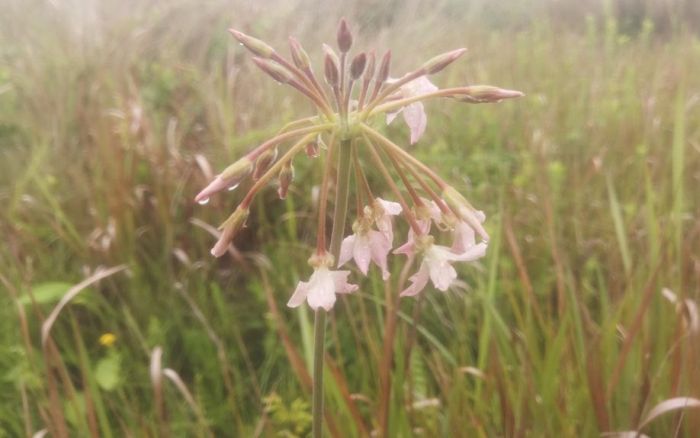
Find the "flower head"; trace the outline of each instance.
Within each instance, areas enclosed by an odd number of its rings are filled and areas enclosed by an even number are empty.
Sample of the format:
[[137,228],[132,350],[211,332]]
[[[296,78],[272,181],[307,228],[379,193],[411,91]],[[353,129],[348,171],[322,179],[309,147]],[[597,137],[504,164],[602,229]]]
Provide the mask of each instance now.
[[432,236],[422,236],[417,241],[416,247],[423,257],[419,268],[417,272],[409,278],[411,284],[405,290],[401,292],[401,296],[412,296],[416,295],[424,289],[430,279],[435,288],[441,291],[447,291],[450,286],[457,276],[456,271],[452,265],[453,262],[462,261],[474,261],[484,256],[487,246],[484,242],[475,245],[461,253],[456,253],[448,247],[433,244]]
[[311,308],[315,310],[321,308],[329,311],[335,303],[337,293],[350,293],[358,289],[358,286],[348,283],[347,278],[351,271],[336,271],[328,269],[333,265],[333,257],[327,254],[321,256],[313,256],[309,262],[315,268],[308,282],[300,281],[295,290],[287,305],[290,307],[298,307],[306,300]]
[[[425,113],[423,102],[418,101],[409,104],[393,112],[387,114],[386,118],[387,124],[391,123],[400,112],[410,131],[410,143],[415,144],[422,136],[427,126],[427,117]],[[401,97],[405,99],[422,95],[438,90],[438,87],[433,84],[427,77],[422,76],[401,86],[400,91]]]

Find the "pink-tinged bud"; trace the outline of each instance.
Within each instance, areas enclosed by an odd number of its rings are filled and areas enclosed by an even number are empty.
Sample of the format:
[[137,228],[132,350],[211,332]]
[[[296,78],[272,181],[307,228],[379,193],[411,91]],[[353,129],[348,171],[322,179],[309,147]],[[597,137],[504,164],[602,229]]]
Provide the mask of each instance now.
[[391,51],[387,50],[382,59],[378,73],[377,80],[378,83],[384,83],[389,77],[390,72],[391,56]]
[[262,70],[278,82],[285,84],[290,82],[293,80],[293,76],[282,66],[272,61],[271,61],[257,57],[253,57],[254,63]]
[[211,254],[216,257],[219,257],[225,254],[231,242],[235,236],[245,225],[245,223],[249,214],[249,209],[239,206],[223,224],[219,228],[221,234],[217,242],[211,250]]
[[483,219],[483,214],[475,209],[457,190],[450,186],[446,186],[443,190],[442,197],[451,209],[456,212],[460,219],[468,223],[480,236],[484,241],[488,241],[489,237],[488,234],[482,225]]
[[365,69],[364,76],[364,81],[369,82],[372,78],[374,76],[375,70],[376,55],[374,50],[371,50],[367,57],[367,65]]
[[353,38],[346,21],[343,17],[340,21],[339,26],[337,32],[337,41],[339,49],[343,53],[347,53],[350,49],[352,45]]
[[253,163],[248,157],[243,157],[229,166],[222,172],[206,187],[195,197],[195,201],[201,204],[206,204],[212,195],[224,189],[231,190],[235,189],[245,177],[249,175],[253,169]]
[[524,97],[524,93],[515,90],[503,89],[497,87],[484,85],[477,85],[466,87],[464,93],[457,99],[461,101],[471,103],[488,103],[499,102],[505,99]]
[[264,42],[258,39],[254,38],[234,29],[229,29],[229,32],[244,46],[254,54],[260,57],[265,58],[269,58],[276,52],[273,48]]
[[275,148],[269,149],[260,154],[255,163],[255,168],[253,172],[252,178],[257,181],[269,168],[276,159],[278,154],[278,150],[276,146]]
[[319,156],[319,147],[318,142],[314,141],[312,141],[307,144],[305,148],[306,155],[311,158],[315,158]]
[[324,59],[324,74],[326,82],[332,87],[337,87],[339,82],[339,74],[338,67],[333,58],[327,52]]
[[302,70],[309,68],[310,64],[310,60],[308,55],[303,48],[299,42],[293,37],[289,37],[290,50],[292,57],[295,66]]
[[362,75],[365,69],[367,58],[365,53],[361,53],[354,57],[351,63],[350,70],[350,75],[353,80],[358,80]]
[[280,199],[285,199],[287,195],[289,187],[291,183],[294,179],[294,168],[290,160],[284,165],[280,171],[278,178],[278,194]]
[[428,61],[422,65],[421,69],[425,71],[425,74],[430,75],[434,74],[442,70],[462,55],[468,49],[464,48],[460,48],[449,52],[438,55]]

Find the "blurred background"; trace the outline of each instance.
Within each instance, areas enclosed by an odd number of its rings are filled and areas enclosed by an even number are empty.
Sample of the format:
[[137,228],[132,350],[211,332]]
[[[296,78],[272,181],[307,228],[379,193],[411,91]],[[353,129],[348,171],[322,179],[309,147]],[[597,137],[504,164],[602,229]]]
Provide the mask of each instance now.
[[306,259],[314,243],[312,189],[321,180],[318,166],[298,162],[296,182],[284,202],[270,189],[257,199],[234,255],[212,259],[213,230],[241,200],[243,188],[199,206],[191,200],[210,177],[291,120],[313,114],[306,101],[257,72],[248,55],[227,33],[229,26],[263,39],[285,54],[288,34],[298,38],[320,68],[322,42],[334,45],[338,18],[346,16],[355,34],[355,50],[393,50],[392,76],[400,76],[437,53],[465,46],[468,54],[432,80],[440,87],[485,83],[526,92],[526,98],[490,105],[468,105],[450,101],[428,102],[428,131],[417,145],[409,147],[407,130],[397,123],[387,129],[396,141],[432,167],[486,213],[491,240],[487,257],[477,264],[459,267],[462,286],[444,294],[429,289],[419,298],[398,301],[396,334],[387,338],[385,329],[397,290],[373,271],[356,295],[341,300],[329,320],[327,383],[328,436],[590,436],[637,429],[650,436],[698,436],[700,396],[700,194],[700,2],[665,0],[405,1],[232,1],[0,0],[0,268],[0,436],[126,436],[306,436],[310,429],[311,313],[285,305],[298,280],[310,275]]

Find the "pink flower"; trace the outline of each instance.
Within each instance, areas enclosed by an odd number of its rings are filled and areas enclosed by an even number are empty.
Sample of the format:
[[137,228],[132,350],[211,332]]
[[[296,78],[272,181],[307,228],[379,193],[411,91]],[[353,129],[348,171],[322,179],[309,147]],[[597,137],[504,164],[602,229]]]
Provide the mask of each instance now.
[[[454,227],[453,234],[454,240],[451,249],[454,252],[460,254],[466,252],[476,244],[475,237],[475,231],[469,224],[464,221],[459,221]],[[481,213],[480,219],[481,218],[480,222],[483,222],[483,213]]]
[[[387,124],[391,123],[399,113],[402,113],[404,119],[410,130],[410,143],[415,144],[423,134],[427,125],[427,119],[422,102],[414,102],[402,108],[395,112],[387,114]],[[431,83],[426,76],[422,76],[400,87],[401,97],[408,98],[432,92],[438,90],[438,87]]]
[[457,276],[456,271],[450,262],[463,261],[474,261],[484,256],[488,244],[482,242],[473,246],[460,254],[455,253],[447,247],[432,244],[427,238],[427,246],[423,251],[423,259],[418,271],[408,279],[413,283],[405,289],[400,295],[403,296],[414,296],[421,292],[430,279],[437,290],[447,291],[450,286]]
[[295,290],[287,305],[292,308],[300,306],[306,299],[311,308],[315,310],[321,307],[328,311],[332,308],[336,300],[336,293],[350,293],[358,289],[358,286],[347,282],[347,278],[351,271],[335,271],[329,270],[327,264],[322,264],[316,267],[308,282],[300,281]]

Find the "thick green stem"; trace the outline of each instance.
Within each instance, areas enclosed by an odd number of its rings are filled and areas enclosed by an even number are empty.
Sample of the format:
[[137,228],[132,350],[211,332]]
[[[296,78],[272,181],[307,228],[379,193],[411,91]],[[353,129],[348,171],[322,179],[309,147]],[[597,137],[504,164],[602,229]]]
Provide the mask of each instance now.
[[[351,140],[341,140],[337,153],[338,160],[335,207],[333,218],[333,226],[331,234],[330,251],[337,263],[345,227],[348,206],[351,158]],[[315,311],[314,328],[313,401],[312,409],[313,413],[313,438],[322,438],[323,403],[323,365],[325,349],[326,310],[320,308]]]

